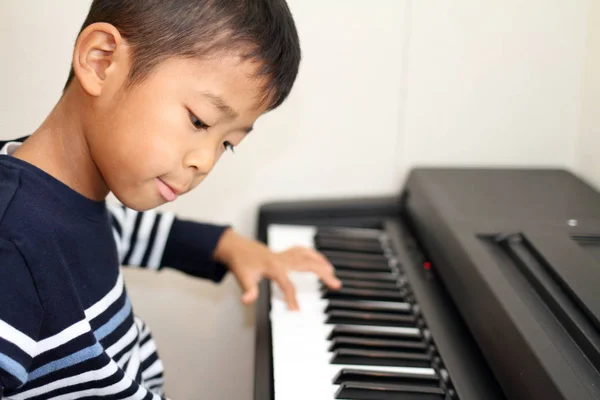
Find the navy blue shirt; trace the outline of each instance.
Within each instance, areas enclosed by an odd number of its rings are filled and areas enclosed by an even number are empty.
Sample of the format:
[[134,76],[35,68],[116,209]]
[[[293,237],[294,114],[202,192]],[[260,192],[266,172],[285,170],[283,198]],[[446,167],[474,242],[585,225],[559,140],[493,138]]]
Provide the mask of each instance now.
[[180,220],[169,214],[152,212],[138,213],[120,206],[109,206],[103,201],[91,201],[31,164],[7,155],[0,155],[0,305],[0,398],[46,398],[66,393],[79,396],[116,396],[142,399],[163,398],[163,367],[148,327],[135,315],[124,284],[119,265],[131,263],[156,269],[171,266],[192,275],[218,281],[225,275],[226,267],[212,260],[212,253],[225,227]]

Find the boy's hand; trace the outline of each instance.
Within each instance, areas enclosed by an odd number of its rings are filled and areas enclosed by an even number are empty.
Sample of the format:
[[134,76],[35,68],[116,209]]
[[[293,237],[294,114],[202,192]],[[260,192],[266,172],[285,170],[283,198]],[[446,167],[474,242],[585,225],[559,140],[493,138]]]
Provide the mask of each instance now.
[[235,275],[244,293],[242,297],[243,304],[250,304],[258,298],[258,285],[263,278],[268,278],[276,282],[282,290],[289,308],[296,311],[298,307],[294,286],[288,277],[288,270],[314,272],[329,288],[336,289],[341,288],[341,283],[335,276],[333,267],[323,255],[313,249],[294,247],[279,253],[275,253],[262,243],[257,241],[248,239],[228,228],[222,236],[215,250],[215,259],[222,263],[227,265],[229,270]]

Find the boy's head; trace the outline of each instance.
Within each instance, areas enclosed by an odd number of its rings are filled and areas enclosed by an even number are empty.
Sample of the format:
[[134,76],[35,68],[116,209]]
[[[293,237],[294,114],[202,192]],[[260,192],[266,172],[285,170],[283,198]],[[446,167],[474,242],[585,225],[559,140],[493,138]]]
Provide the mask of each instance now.
[[140,210],[155,207],[193,188],[203,180],[224,151],[240,143],[260,115],[279,106],[289,94],[297,75],[301,56],[298,36],[292,16],[284,0],[94,0],[76,43],[71,71],[65,89],[66,95],[77,100],[87,145],[94,162],[108,189],[127,206]]

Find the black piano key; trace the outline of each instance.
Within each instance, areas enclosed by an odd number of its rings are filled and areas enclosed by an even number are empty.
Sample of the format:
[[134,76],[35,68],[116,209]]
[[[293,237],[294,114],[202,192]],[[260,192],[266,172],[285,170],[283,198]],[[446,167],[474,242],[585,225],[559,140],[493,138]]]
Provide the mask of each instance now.
[[343,368],[333,379],[333,384],[339,385],[345,382],[357,382],[378,383],[404,385],[414,385],[440,388],[440,380],[437,375],[394,372],[361,370],[360,368],[355,369]]
[[332,264],[336,271],[336,274],[341,271],[360,271],[368,273],[375,272],[392,273],[392,269],[388,266],[390,265],[367,263],[360,261],[346,262],[342,263],[334,261],[333,260]]
[[327,317],[326,324],[344,324],[367,325],[397,326],[400,327],[416,327],[416,318],[410,314],[397,314],[370,312],[347,310],[332,310],[327,313]]
[[389,261],[385,254],[377,254],[361,252],[353,251],[327,250],[319,250],[325,257],[334,262],[334,260],[347,261],[357,261],[369,263],[389,265]]
[[374,240],[379,240],[382,236],[384,232],[380,229],[365,228],[343,227],[319,227],[315,236],[316,237],[326,237],[349,238],[355,239]]
[[321,253],[326,257],[331,259],[335,259],[337,258],[342,259],[359,260],[369,262],[373,262],[377,263],[379,262],[388,263],[387,257],[383,254],[376,254],[353,251],[329,250],[322,250]]
[[396,282],[398,279],[398,275],[394,272],[369,272],[361,271],[341,270],[336,271],[336,276],[340,279],[348,278],[351,279],[360,279],[368,281],[375,281]]
[[405,352],[370,350],[366,350],[346,348],[340,348],[334,352],[329,363],[336,364],[367,365],[376,366],[391,366],[402,367],[425,368],[431,368],[431,358],[426,354]]
[[397,351],[414,352],[426,354],[428,350],[428,345],[424,342],[419,341],[384,339],[375,339],[339,336],[333,339],[329,348],[328,351],[332,352],[338,349],[343,348],[369,349],[391,351]]
[[[360,290],[364,290],[369,291],[380,292],[384,295],[391,292],[395,292],[399,294],[399,297],[404,297],[408,295],[410,291],[408,288],[393,287],[393,288],[369,287],[350,287],[342,285],[345,289]],[[322,294],[330,290],[326,285],[321,282],[319,284],[319,289]],[[376,299],[382,301],[380,298]]]
[[345,288],[343,287],[336,290],[325,290],[322,294],[321,298],[336,299],[358,300],[362,299],[367,300],[375,300],[396,301],[401,302],[404,300],[404,296],[399,291],[389,290],[377,290],[363,289]]
[[[346,278],[344,279],[340,279],[343,287],[352,288],[380,289],[387,289],[391,290],[398,289],[398,285],[394,282],[374,281],[369,281],[354,279],[350,279]],[[321,281],[321,286],[323,287],[325,286]]]
[[346,382],[341,384],[335,395],[335,399],[362,400],[445,400],[445,391],[439,388],[435,388],[426,386],[408,385],[400,385],[376,383],[350,382]]
[[397,314],[412,314],[412,307],[409,303],[380,301],[361,300],[330,299],[326,305],[325,312],[332,310],[352,310],[363,311],[386,312]]
[[384,251],[382,245],[379,241],[369,240],[342,239],[329,237],[316,237],[314,242],[317,249],[321,251],[331,250],[354,251],[383,255]]
[[327,340],[332,340],[338,337],[353,337],[379,339],[391,339],[414,340],[421,341],[423,337],[420,330],[415,328],[391,327],[373,326],[343,325],[339,325],[334,327],[328,336]]

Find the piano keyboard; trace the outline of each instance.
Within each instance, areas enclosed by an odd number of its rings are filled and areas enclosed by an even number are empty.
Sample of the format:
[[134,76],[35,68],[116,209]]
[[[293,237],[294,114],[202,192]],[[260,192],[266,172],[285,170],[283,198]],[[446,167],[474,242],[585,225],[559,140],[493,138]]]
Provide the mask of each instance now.
[[282,292],[275,283],[271,283],[271,330],[273,349],[273,367],[274,395],[276,400],[383,399],[433,400],[458,399],[447,384],[449,378],[443,369],[435,368],[436,362],[435,350],[430,341],[430,336],[421,318],[407,281],[382,231],[350,228],[316,228],[311,226],[269,225],[267,242],[272,251],[282,251],[292,246],[304,246],[318,249],[335,265],[337,277],[342,280],[343,288],[338,291],[328,290],[313,274],[293,272],[289,276],[295,286],[300,311],[288,311]]

